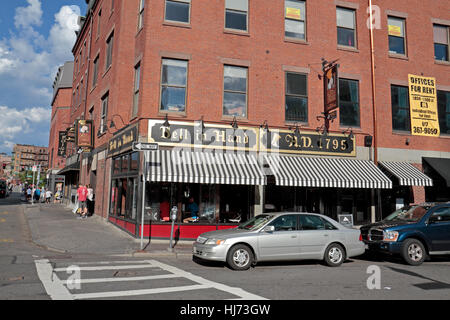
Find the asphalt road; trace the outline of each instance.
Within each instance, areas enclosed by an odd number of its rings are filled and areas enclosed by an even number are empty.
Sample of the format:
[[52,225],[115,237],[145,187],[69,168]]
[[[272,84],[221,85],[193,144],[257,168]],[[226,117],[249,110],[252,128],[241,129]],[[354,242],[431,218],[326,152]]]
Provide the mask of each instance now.
[[424,299],[448,300],[450,296],[450,257],[438,257],[417,267],[408,266],[395,258],[372,258],[364,256],[349,260],[338,268],[330,268],[319,262],[311,261],[260,264],[244,272],[233,271],[220,263],[195,262],[189,254],[175,256],[159,254],[137,257],[118,254],[104,254],[58,253],[46,250],[33,243],[19,194],[6,199],[0,199],[0,299],[27,299],[138,300],[221,300],[226,299],[315,300],[319,299],[336,300],[399,300]]

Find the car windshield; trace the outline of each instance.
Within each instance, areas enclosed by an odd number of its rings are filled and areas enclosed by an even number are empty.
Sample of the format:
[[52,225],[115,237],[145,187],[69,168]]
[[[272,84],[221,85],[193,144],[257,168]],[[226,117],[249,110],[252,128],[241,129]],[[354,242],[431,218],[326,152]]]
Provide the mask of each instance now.
[[387,221],[397,221],[416,222],[420,220],[426,213],[430,207],[426,206],[406,206],[402,208],[398,210],[397,210],[383,220]]
[[238,226],[239,229],[243,229],[252,231],[258,229],[265,224],[275,216],[271,215],[267,215],[263,214],[254,217],[246,222]]

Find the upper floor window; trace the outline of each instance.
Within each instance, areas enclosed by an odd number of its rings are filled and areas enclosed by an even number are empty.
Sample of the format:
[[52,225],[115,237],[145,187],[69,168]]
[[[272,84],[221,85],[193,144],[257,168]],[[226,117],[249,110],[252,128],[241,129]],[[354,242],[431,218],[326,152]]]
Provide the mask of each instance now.
[[135,68],[134,88],[133,104],[132,117],[134,117],[137,115],[138,109],[139,98],[140,86],[140,64],[138,64]]
[[337,39],[338,45],[346,46],[351,47],[356,47],[356,24],[355,11],[356,10],[338,7],[336,8],[337,22]]
[[190,10],[191,0],[165,0],[165,20],[186,23],[190,23]]
[[247,31],[248,19],[248,0],[225,0],[225,28],[230,29],[234,29],[238,30]]
[[145,4],[145,0],[139,0],[139,8],[138,25],[138,30],[140,30],[143,26],[143,20]]
[[224,88],[223,111],[223,115],[228,116],[247,117],[247,79],[248,69],[244,67],[229,66],[225,65],[224,68]]
[[438,113],[440,130],[441,134],[450,134],[450,92],[442,91],[437,91],[437,92]]
[[98,76],[98,70],[99,56],[98,56],[94,59],[93,66],[93,70],[94,68],[93,73],[93,86],[94,88],[97,82]]
[[308,108],[307,85],[307,75],[295,73],[287,72],[286,75],[285,112],[285,117],[286,121],[291,121],[308,122]]
[[100,132],[101,134],[107,131],[107,113],[108,107],[109,93],[107,93],[102,99],[102,104],[100,122]]
[[107,40],[107,44],[106,61],[106,69],[107,69],[111,66],[112,62],[113,47],[114,37],[114,33],[112,33]]
[[305,40],[305,22],[306,16],[305,5],[305,1],[289,0],[285,0],[285,36],[291,38],[295,38]]
[[99,38],[101,30],[101,19],[102,11],[100,10],[98,14],[97,29],[97,38]]
[[339,106],[340,124],[341,126],[356,127],[360,127],[360,119],[359,96],[359,84],[357,80],[339,79]]
[[446,26],[438,25],[433,25],[434,41],[434,52],[435,60],[444,61],[449,61],[449,44],[450,30],[449,32],[450,27]]
[[399,86],[391,85],[391,95],[392,117],[392,126],[393,130],[406,131],[411,131],[410,120],[409,94],[408,87]]
[[405,19],[401,18],[392,17],[388,17],[388,23],[389,45],[389,53],[399,54],[402,55],[406,55],[405,34]]
[[163,59],[162,64],[161,89],[161,102],[160,111],[185,112],[186,104],[187,78],[187,72],[188,62],[183,60]]

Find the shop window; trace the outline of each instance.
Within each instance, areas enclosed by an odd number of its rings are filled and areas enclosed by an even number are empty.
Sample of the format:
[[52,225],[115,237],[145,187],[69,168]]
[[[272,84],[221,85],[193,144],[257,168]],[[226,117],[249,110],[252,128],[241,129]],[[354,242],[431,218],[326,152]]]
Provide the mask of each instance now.
[[113,160],[113,175],[119,174],[121,171],[121,158],[119,157],[114,159]]
[[248,0],[225,0],[225,28],[239,30],[243,31],[247,31],[248,19],[247,15],[248,13]]
[[130,161],[130,171],[138,171],[139,167],[139,153],[137,152],[135,152],[130,155],[131,160]]
[[441,25],[433,25],[434,43],[434,52],[435,60],[440,61],[449,61],[449,57],[450,27]]
[[393,130],[404,131],[410,131],[410,117],[409,96],[408,87],[399,86],[391,85],[391,94],[392,116],[392,126]]
[[305,1],[289,0],[285,0],[285,37],[298,39],[305,40],[305,29],[306,21],[305,23],[306,16],[305,5]]
[[344,8],[338,7],[336,8],[337,22],[337,41],[339,45],[350,47],[356,47],[356,27],[355,14],[355,10]]
[[295,73],[291,73],[287,72],[286,77],[285,114],[286,121],[308,122],[308,109],[307,86],[307,75]]
[[166,0],[165,3],[165,20],[168,21],[172,21],[185,23],[189,23],[190,17],[190,10],[191,0]]
[[360,127],[360,119],[359,96],[359,84],[357,80],[339,79],[339,106],[340,124],[341,126],[356,127]]
[[388,17],[388,23],[389,45],[389,53],[404,55],[406,54],[405,46],[405,19],[392,17]]
[[437,92],[438,113],[440,130],[441,134],[450,134],[450,92],[441,91],[437,91]]
[[122,172],[125,172],[129,171],[129,155],[126,155],[122,156]]
[[224,68],[224,88],[223,111],[223,115],[228,116],[247,117],[247,79],[248,69],[243,67],[227,66],[227,64]]
[[185,112],[186,105],[187,73],[188,61],[167,59],[163,59],[162,64],[161,89],[161,105],[160,107],[161,111],[180,112]]

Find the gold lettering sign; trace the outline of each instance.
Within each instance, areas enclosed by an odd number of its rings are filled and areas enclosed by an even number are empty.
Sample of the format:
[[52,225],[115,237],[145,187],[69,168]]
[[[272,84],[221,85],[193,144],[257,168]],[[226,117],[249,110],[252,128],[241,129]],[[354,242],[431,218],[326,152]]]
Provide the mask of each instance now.
[[408,74],[410,106],[411,128],[411,134],[414,135],[436,137],[440,137],[440,131],[437,108],[437,102],[436,83],[435,78],[414,75]]

